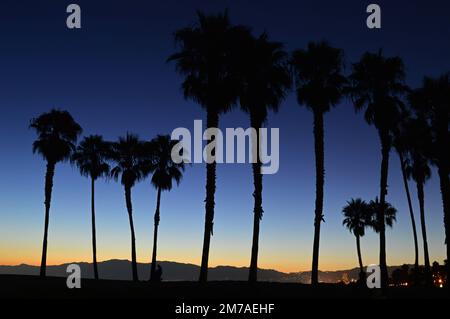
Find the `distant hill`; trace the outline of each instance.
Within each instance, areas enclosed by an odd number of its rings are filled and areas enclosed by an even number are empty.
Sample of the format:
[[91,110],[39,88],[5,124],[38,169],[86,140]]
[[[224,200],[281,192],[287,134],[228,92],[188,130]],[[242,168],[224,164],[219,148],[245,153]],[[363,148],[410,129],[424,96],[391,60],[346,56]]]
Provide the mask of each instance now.
[[[165,261],[159,262],[163,270],[163,280],[168,281],[197,281],[200,267],[196,265]],[[110,260],[98,263],[100,279],[123,280],[131,280],[131,263],[127,260]],[[258,281],[276,282],[310,283],[310,272],[285,273],[274,270],[259,269],[258,276]],[[219,267],[209,268],[208,279],[212,281],[245,281],[248,277],[248,267],[217,266]],[[336,283],[341,281],[354,280],[358,278],[359,269],[355,268],[350,270],[330,271],[319,271],[319,281],[329,283]],[[0,274],[27,275],[39,275],[39,267],[23,264],[15,266],[0,266]],[[63,277],[67,276],[66,269],[69,264],[61,264],[63,265],[47,266],[47,276]],[[77,263],[81,268],[82,278],[93,278],[93,268],[91,263],[81,262]],[[140,280],[147,280],[150,275],[150,264],[146,263],[138,263],[138,271]],[[399,266],[394,267],[388,267],[390,272]]]

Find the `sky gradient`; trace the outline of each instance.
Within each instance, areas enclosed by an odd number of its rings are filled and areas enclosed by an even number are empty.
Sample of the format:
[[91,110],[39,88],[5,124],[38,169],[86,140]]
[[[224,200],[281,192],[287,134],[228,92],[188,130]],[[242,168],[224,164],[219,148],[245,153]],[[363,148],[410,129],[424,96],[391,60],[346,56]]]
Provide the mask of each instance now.
[[[0,264],[40,264],[44,217],[44,160],[32,154],[31,145],[36,135],[27,128],[30,119],[53,108],[67,109],[84,129],[84,135],[101,134],[107,139],[114,140],[130,131],[148,140],[158,134],[168,134],[177,127],[193,128],[194,119],[206,119],[203,110],[193,102],[184,100],[180,87],[182,79],[175,71],[174,65],[166,62],[167,57],[176,50],[172,32],[195,22],[197,9],[213,14],[228,8],[232,23],[250,25],[256,34],[267,31],[271,39],[283,42],[289,51],[305,47],[308,42],[326,39],[334,46],[344,49],[347,68],[365,52],[382,48],[387,56],[397,55],[402,57],[406,66],[407,84],[414,87],[419,85],[424,75],[436,76],[450,70],[450,7],[447,1],[374,1],[382,7],[382,29],[374,31],[365,27],[367,1],[247,1],[123,1],[39,1],[7,0],[0,3],[0,107],[2,111],[0,121]],[[315,189],[312,114],[297,104],[294,94],[290,94],[278,114],[270,114],[268,127],[280,127],[280,168],[277,175],[264,175],[263,207],[265,211],[261,226],[259,267],[291,272],[309,270],[311,266]],[[343,226],[341,209],[350,198],[374,199],[379,192],[380,147],[376,130],[365,123],[362,114],[355,114],[351,104],[345,100],[325,116],[325,170],[324,222],[321,232],[319,269],[324,270],[344,269],[358,266],[354,238]],[[249,164],[218,164],[215,221],[210,253],[210,266],[221,265],[249,266],[253,217],[252,176]],[[91,260],[90,183],[68,164],[59,164],[56,169],[49,228],[48,265]],[[180,187],[162,195],[158,259],[200,264],[204,221],[205,164],[195,164],[187,169]],[[130,259],[130,237],[123,187],[114,181],[98,181],[96,193],[97,241],[98,259]],[[390,163],[388,200],[399,210],[394,230],[387,230],[387,263],[393,265],[415,262],[410,220],[397,157],[393,152]],[[150,262],[156,192],[148,180],[133,188],[133,198],[138,262]],[[426,186],[425,199],[430,258],[442,263],[444,256],[443,216],[436,170]],[[364,264],[376,263],[378,259],[378,237],[370,231],[361,241]],[[82,11],[82,30],[67,30],[65,8],[70,3],[80,4]],[[237,109],[222,117],[220,127],[249,127],[248,117]],[[411,182],[417,224],[419,219],[415,187]],[[419,232],[419,262],[423,263],[421,237]]]

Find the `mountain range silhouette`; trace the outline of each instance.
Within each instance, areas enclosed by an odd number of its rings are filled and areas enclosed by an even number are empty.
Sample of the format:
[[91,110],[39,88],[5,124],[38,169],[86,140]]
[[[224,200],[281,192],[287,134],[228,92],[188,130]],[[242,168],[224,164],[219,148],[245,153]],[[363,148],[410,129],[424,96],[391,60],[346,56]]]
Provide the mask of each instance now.
[[[198,265],[182,263],[168,261],[162,261],[158,263],[163,269],[163,281],[197,281],[200,269]],[[98,263],[100,278],[108,280],[133,280],[130,271],[132,263],[128,260],[122,260],[114,259]],[[287,273],[269,269],[258,269],[258,277],[260,281],[271,282],[302,283],[310,283],[311,271]],[[248,267],[218,266],[209,269],[209,280],[214,281],[246,281],[248,276]],[[337,283],[343,281],[357,280],[359,275],[359,268],[355,268],[347,270],[327,271],[319,271],[319,281],[327,283]],[[0,274],[19,275],[39,275],[39,266],[22,264],[13,266],[0,266]],[[67,277],[66,271],[67,267],[70,263],[66,263],[66,264],[47,266],[48,276],[59,277]],[[89,279],[94,278],[94,275],[92,263],[82,262],[77,263],[81,269],[82,277]],[[138,269],[139,277],[143,280],[148,280],[150,275],[150,263],[138,263]],[[389,273],[399,267],[397,266],[389,266]]]

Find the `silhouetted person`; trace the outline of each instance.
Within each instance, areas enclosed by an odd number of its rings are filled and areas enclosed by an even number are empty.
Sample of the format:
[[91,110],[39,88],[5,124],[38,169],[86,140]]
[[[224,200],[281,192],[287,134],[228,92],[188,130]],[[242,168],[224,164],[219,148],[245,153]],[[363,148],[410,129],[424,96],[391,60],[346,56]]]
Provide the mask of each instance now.
[[162,281],[162,277],[163,271],[161,265],[158,265],[156,271],[155,270],[155,275],[153,279],[152,277],[152,281],[156,282],[160,282]]

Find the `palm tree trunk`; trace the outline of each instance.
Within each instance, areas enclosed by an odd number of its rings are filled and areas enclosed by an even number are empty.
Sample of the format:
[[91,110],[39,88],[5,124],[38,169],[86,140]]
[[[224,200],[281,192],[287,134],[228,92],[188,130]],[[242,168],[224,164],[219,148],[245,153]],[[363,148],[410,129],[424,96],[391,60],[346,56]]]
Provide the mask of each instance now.
[[46,277],[46,271],[47,249],[48,230],[49,224],[49,217],[50,209],[54,175],[56,163],[51,162],[47,162],[46,174],[45,179],[45,214],[44,229],[44,233],[42,253],[40,272],[40,277]]
[[[210,245],[210,240],[213,233],[214,209],[215,204],[216,176],[216,161],[206,164],[206,188],[205,211],[204,237],[203,244],[202,257],[199,281],[203,283],[207,281],[208,271],[208,265]],[[218,126],[219,118],[218,114],[214,112],[208,111],[207,114],[207,128],[217,128]]]
[[95,215],[95,182],[94,178],[91,178],[91,203],[92,223],[92,239],[93,257],[94,277],[97,281],[99,279],[98,270],[97,259],[96,240],[96,236]]
[[[447,274],[450,274],[450,187],[449,172],[447,168],[448,163],[444,161],[440,161],[438,164],[438,172],[440,180],[440,187],[443,205],[444,215],[445,239],[447,258]],[[450,288],[450,284],[448,280],[446,285],[449,290]]]
[[138,281],[137,263],[136,256],[135,234],[133,221],[132,212],[131,188],[130,186],[125,186],[125,194],[126,204],[128,212],[130,228],[131,232],[131,246],[132,268],[132,277],[133,281]]
[[324,136],[323,113],[319,111],[314,111],[314,131],[315,153],[316,175],[316,195],[315,206],[314,233],[313,252],[312,265],[311,282],[314,286],[318,284],[318,275],[319,253],[320,227],[323,220],[323,210],[324,176]]
[[257,281],[258,261],[259,240],[260,226],[260,222],[262,218],[263,213],[262,202],[262,194],[263,186],[262,182],[261,163],[259,154],[260,154],[260,144],[259,128],[263,125],[252,120],[252,126],[256,131],[256,162],[252,164],[253,171],[254,193],[253,191],[254,203],[254,216],[253,235],[251,255],[251,259],[249,271],[249,282],[253,283]]
[[381,165],[380,186],[380,205],[381,209],[378,213],[378,221],[380,229],[380,246],[379,259],[381,275],[381,287],[384,291],[388,286],[388,275],[386,257],[386,250],[385,227],[385,214],[384,210],[385,202],[385,198],[387,194],[387,187],[388,173],[389,161],[390,145],[388,133],[387,131],[381,130],[380,132],[380,136],[382,148],[382,161]]
[[424,253],[425,270],[426,280],[428,284],[430,284],[432,279],[431,278],[431,272],[429,256],[427,236],[426,229],[425,215],[424,204],[424,186],[422,182],[416,182],[420,211],[421,227],[422,233]]
[[161,188],[158,188],[157,195],[157,202],[156,209],[154,217],[154,230],[153,247],[152,258],[151,269],[150,280],[153,281],[155,280],[155,275],[157,259],[157,246],[158,228],[160,220],[160,204],[161,192]]
[[364,268],[362,260],[361,250],[360,245],[360,236],[358,235],[356,235],[356,243],[357,249],[358,259],[360,270],[360,277],[361,279],[364,273]]
[[410,193],[408,182],[405,169],[405,164],[402,153],[399,153],[402,174],[405,190],[407,196],[407,200],[408,204],[412,227],[413,232],[414,244],[415,258],[414,267],[417,275],[417,273],[419,268],[418,255],[418,243],[416,225],[415,220],[412,203]]

